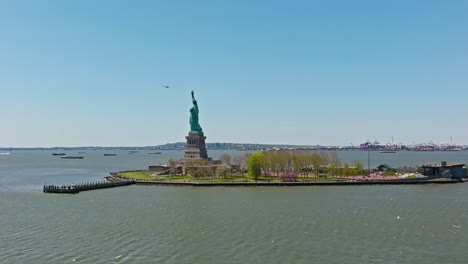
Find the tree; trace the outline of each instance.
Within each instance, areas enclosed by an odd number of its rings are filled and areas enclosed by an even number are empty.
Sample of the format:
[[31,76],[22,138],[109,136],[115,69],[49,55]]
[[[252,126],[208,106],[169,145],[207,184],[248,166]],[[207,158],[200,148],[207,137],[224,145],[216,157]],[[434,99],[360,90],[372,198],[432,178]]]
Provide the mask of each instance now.
[[168,163],[171,168],[170,171],[171,175],[174,175],[176,172],[178,162],[176,160],[172,159],[170,159]]
[[223,166],[217,166],[215,172],[218,177],[222,177],[226,178],[226,177],[230,172],[230,168]]
[[269,151],[267,152],[268,160],[268,165],[270,170],[277,176],[279,176],[280,167],[279,163],[279,158],[278,151]]
[[204,159],[193,159],[191,160],[187,160],[185,164],[187,165],[185,166],[205,166],[209,165],[209,161]]
[[253,177],[256,181],[260,175],[261,177],[262,169],[262,168],[264,165],[265,154],[262,152],[256,152],[252,154],[251,155],[248,163],[249,171],[249,175]]
[[222,154],[220,158],[223,163],[230,165],[232,164],[232,156],[228,154]]
[[307,157],[310,155],[310,151],[306,150],[305,151],[295,152],[292,153],[292,160],[293,168],[297,173],[303,177],[304,177],[308,176],[309,166],[310,165]]
[[355,170],[354,175],[357,175],[362,174],[364,167],[364,165],[362,161],[355,161],[352,166],[353,166]]
[[264,154],[268,156],[268,162],[271,162],[268,166],[279,178],[280,172],[284,172],[289,169],[290,161],[290,153],[287,152],[282,150],[277,150],[273,151],[269,151]]
[[250,159],[251,153],[246,153],[242,156],[241,163],[242,164],[240,164],[242,169],[244,169],[248,168],[248,164]]
[[271,176],[271,172],[273,167],[272,158],[271,152],[267,151],[264,151],[263,168],[262,168],[264,176]]
[[331,152],[329,156],[329,160],[330,164],[329,165],[330,171],[333,176],[336,176],[338,173],[340,166],[341,168],[341,163],[339,159],[338,155],[336,151],[332,152]]
[[291,166],[290,165],[290,153],[286,151],[277,151],[278,159],[279,170],[283,172],[289,171]]
[[324,153],[311,153],[313,154],[309,155],[309,160],[313,168],[316,175],[317,176],[318,176],[322,167],[327,164],[328,156]]
[[341,171],[341,173],[345,176],[350,176],[350,171],[349,164],[345,162],[343,167]]
[[232,160],[233,164],[237,165],[241,165],[242,163],[242,157],[240,155],[236,155],[234,156],[233,156]]
[[210,170],[208,167],[209,163],[207,160],[201,159],[193,159],[195,160],[190,160],[186,162],[186,166],[187,174],[190,174],[191,176],[196,178],[201,177],[205,177],[209,175],[210,174]]

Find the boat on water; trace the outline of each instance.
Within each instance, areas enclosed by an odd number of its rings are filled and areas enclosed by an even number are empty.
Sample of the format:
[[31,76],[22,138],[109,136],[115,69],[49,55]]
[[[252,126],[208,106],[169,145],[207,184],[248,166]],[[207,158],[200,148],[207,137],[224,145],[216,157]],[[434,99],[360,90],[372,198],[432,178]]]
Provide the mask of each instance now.
[[396,151],[380,151],[380,153],[396,153]]
[[132,154],[139,152],[135,150],[134,151],[130,151],[127,153]]
[[12,153],[10,152],[4,152],[0,153],[0,155],[9,155]]
[[118,154],[110,153],[105,153],[104,156],[115,156]]
[[85,157],[79,156],[63,156],[60,158],[65,159],[82,159]]
[[445,151],[462,151],[462,148],[450,148],[452,149],[448,149]]
[[56,156],[64,156],[67,154],[63,153],[54,153],[51,155]]
[[147,153],[150,154],[161,154],[161,152],[149,152],[151,153]]

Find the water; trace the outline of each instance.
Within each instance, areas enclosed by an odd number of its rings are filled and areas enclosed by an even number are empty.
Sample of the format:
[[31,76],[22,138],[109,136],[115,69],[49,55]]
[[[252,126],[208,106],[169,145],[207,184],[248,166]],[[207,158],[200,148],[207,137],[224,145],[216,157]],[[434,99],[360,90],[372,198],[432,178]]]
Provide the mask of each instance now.
[[[42,194],[41,189],[44,182],[58,184],[99,180],[110,171],[133,169],[144,169],[147,165],[166,161],[171,158],[179,158],[184,152],[168,151],[160,155],[149,155],[142,151],[131,155],[121,150],[116,157],[103,157],[111,151],[87,151],[83,160],[62,160],[47,151],[23,151],[0,157],[0,263],[466,263],[468,239],[468,184],[412,186],[392,186],[262,187],[222,187],[210,188],[188,187],[132,186],[85,192],[75,195]],[[403,152],[395,154],[370,153],[371,164],[389,163],[395,166],[413,165],[419,162],[444,160],[462,162],[468,161],[468,152],[435,153],[419,153]],[[350,162],[361,159],[367,162],[367,152],[339,152],[342,159]],[[218,157],[224,151],[210,151],[211,156]]]

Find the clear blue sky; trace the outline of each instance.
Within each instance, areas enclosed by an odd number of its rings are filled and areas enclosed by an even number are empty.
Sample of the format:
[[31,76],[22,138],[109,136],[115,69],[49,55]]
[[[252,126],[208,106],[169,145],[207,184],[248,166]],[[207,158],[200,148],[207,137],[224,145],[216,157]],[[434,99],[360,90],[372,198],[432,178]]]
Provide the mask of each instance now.
[[30,1],[0,1],[0,89],[1,95],[0,146],[106,146],[153,145],[184,140],[189,128],[190,90],[195,90],[200,109],[200,121],[209,142],[239,142],[336,145],[359,144],[369,139],[390,142],[393,135],[396,142],[449,142],[451,135],[456,143],[468,144],[467,106],[468,84],[468,1],[410,1],[329,1],[86,1]]

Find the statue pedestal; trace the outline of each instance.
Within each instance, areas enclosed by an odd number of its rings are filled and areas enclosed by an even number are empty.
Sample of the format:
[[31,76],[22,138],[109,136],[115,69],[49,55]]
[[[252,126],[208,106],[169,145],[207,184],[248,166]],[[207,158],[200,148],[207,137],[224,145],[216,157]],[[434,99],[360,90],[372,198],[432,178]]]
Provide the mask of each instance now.
[[208,157],[205,142],[206,137],[204,136],[203,132],[201,133],[193,133],[189,132],[189,135],[186,137],[187,141],[187,145],[185,153],[184,158],[185,161],[189,160],[198,159],[208,159]]

